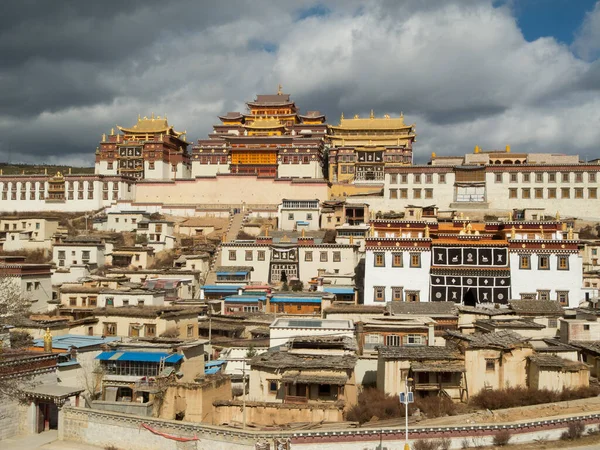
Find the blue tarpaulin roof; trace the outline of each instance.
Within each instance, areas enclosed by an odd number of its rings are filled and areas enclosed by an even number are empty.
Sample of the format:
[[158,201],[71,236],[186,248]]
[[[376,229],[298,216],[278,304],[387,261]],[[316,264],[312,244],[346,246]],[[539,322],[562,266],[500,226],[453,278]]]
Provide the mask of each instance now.
[[323,298],[319,297],[277,297],[273,296],[270,301],[272,303],[321,303]]
[[239,288],[240,288],[246,285],[242,284],[240,285],[206,285],[202,287],[205,291],[210,292],[237,292]]
[[299,225],[308,226],[309,224],[309,222],[305,221],[297,221],[296,224]]
[[235,272],[216,272],[217,276],[243,276],[247,275],[250,271],[239,271]]
[[183,356],[179,354],[171,354],[164,352],[129,352],[107,351],[100,354],[95,358],[101,361],[124,361],[147,362],[154,362],[159,363],[162,358],[166,358],[165,363],[175,364],[179,362],[183,359]]
[[354,294],[354,288],[350,287],[324,287],[324,292],[335,294]]
[[[55,349],[60,349],[67,350],[71,348],[84,349],[87,347],[99,346],[111,342],[121,340],[117,337],[84,336],[67,334],[68,335],[54,336],[52,342],[52,347]],[[34,346],[43,348],[44,342],[43,338],[34,339]]]
[[222,366],[223,365],[227,363],[227,361],[225,360],[213,360],[205,363],[205,368]]
[[214,366],[216,367],[213,367],[205,369],[205,375],[210,375],[215,374],[219,372],[221,368],[218,366]]

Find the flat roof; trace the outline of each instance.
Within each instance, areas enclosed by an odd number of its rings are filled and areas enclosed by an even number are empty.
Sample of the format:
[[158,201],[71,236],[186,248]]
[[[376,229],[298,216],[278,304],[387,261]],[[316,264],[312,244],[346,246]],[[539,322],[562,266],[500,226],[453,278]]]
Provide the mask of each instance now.
[[354,330],[354,324],[352,320],[328,319],[298,319],[278,318],[269,326],[272,328],[307,328],[330,329],[340,329],[352,331]]

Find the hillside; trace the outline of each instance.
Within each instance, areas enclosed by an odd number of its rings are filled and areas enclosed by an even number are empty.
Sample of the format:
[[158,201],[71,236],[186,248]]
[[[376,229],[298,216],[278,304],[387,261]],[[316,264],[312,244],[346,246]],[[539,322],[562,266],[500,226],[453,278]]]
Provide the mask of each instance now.
[[18,164],[11,164],[4,162],[0,162],[0,170],[2,170],[2,174],[7,175],[32,174],[44,174],[46,168],[49,175],[53,175],[59,171],[66,175],[71,167],[72,174],[94,174],[94,167],[74,167],[62,165],[48,165]]

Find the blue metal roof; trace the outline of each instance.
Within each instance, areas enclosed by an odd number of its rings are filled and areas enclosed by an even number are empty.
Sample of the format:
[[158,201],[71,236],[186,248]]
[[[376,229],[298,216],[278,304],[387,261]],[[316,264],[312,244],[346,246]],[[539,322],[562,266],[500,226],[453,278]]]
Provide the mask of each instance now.
[[64,367],[80,365],[80,363],[76,360],[71,360],[69,361],[57,363],[58,367]]
[[159,363],[162,358],[166,358],[165,363],[175,364],[179,362],[183,359],[183,355],[177,354],[171,354],[164,352],[127,352],[110,351],[101,353],[95,358],[101,361],[120,361],[143,362],[152,362]]
[[251,271],[239,271],[237,272],[216,272],[216,275],[219,276],[233,276],[231,275],[238,276],[245,276]]
[[324,287],[324,292],[335,294],[354,294],[354,288],[350,287]]
[[239,295],[241,296],[229,296],[224,298],[225,302],[238,303],[256,303],[261,300],[265,301],[266,297],[264,296]]
[[226,364],[228,362],[225,360],[213,360],[205,363],[205,368],[214,367],[218,367]]
[[237,292],[239,288],[246,286],[244,285],[246,284],[241,284],[239,285],[206,285],[201,288],[205,290],[205,291],[210,292]]
[[297,221],[296,224],[299,225],[304,226],[308,226],[309,224],[309,222],[305,221]]
[[214,366],[216,367],[210,367],[212,368],[205,369],[205,375],[210,375],[218,373],[221,369],[219,366]]
[[[117,337],[114,337],[87,336],[67,334],[68,335],[54,336],[52,342],[52,347],[55,349],[62,349],[67,350],[71,348],[84,349],[87,347],[99,346],[111,342],[121,340]],[[43,348],[44,342],[43,338],[34,339],[34,346]]]
[[270,301],[272,303],[319,303],[323,302],[321,297],[314,298],[316,297],[272,297]]

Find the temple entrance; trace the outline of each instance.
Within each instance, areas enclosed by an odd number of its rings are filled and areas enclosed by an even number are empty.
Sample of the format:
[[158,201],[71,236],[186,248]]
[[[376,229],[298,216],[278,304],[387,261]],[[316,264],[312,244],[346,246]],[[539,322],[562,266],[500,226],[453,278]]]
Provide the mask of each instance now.
[[468,289],[464,295],[463,298],[463,304],[466,306],[470,306],[475,307],[477,303],[477,300],[474,294],[472,289]]
[[41,433],[45,431],[58,429],[58,409],[57,405],[53,403],[39,402],[36,409],[37,411],[37,423],[36,432]]

